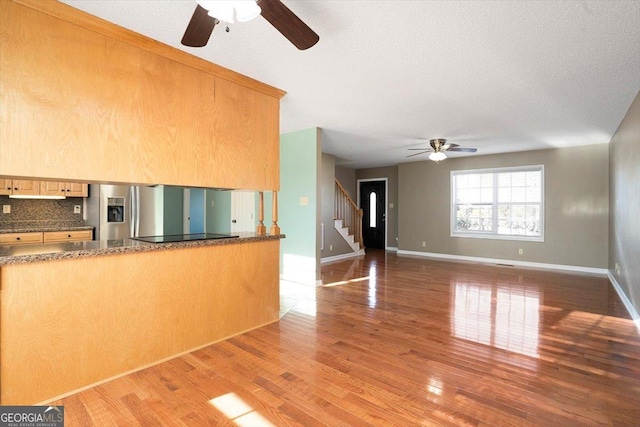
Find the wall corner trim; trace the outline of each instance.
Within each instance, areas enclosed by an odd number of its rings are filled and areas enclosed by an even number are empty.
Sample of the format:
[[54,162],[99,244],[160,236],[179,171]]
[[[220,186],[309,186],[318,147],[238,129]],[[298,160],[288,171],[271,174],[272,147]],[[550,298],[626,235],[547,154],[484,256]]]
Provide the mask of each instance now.
[[577,272],[603,275],[607,275],[608,270],[603,268],[599,268],[578,266],[531,262],[505,259],[500,259],[457,255],[437,253],[433,253],[416,251],[398,250],[398,255],[408,255],[442,259],[456,261],[460,261],[477,262],[487,264],[496,264],[545,269],[550,270],[557,270]]
[[611,271],[607,271],[607,275],[610,281],[631,317],[635,324],[638,332],[640,335],[640,315],[627,296],[624,292],[622,288],[615,278]]

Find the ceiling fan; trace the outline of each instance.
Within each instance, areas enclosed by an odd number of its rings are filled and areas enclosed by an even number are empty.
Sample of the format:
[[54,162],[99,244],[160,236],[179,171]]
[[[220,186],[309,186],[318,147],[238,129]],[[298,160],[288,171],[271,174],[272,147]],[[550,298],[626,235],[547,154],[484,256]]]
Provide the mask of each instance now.
[[447,158],[445,151],[466,152],[474,153],[477,152],[477,148],[472,148],[460,147],[458,144],[448,143],[446,139],[439,138],[441,139],[430,139],[430,146],[433,148],[411,148],[408,150],[417,150],[421,152],[415,153],[405,157],[411,157],[419,155],[430,152],[429,159],[433,161],[438,162]]
[[248,21],[260,15],[264,18],[284,36],[300,50],[305,50],[315,45],[319,40],[319,36],[279,0],[196,0],[198,3],[181,41],[183,45],[191,47],[202,47],[206,45],[215,26],[221,22],[233,23],[234,16],[240,22]]

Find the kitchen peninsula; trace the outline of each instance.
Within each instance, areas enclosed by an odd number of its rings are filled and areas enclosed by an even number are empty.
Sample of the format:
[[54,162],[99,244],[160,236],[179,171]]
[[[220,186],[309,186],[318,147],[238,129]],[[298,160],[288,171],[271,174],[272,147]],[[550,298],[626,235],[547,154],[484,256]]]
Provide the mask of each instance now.
[[0,281],[2,285],[1,316],[2,352],[2,404],[34,404],[107,380],[277,320],[279,311],[278,276],[279,236],[259,236],[252,233],[244,233],[238,238],[166,244],[155,244],[126,239],[121,241],[102,241],[0,247]]
[[[0,2],[0,37],[3,41],[0,60],[0,176],[18,180],[39,180],[235,189],[275,192],[279,191],[279,102],[285,92],[109,23],[53,0],[4,0]],[[0,404],[35,404],[50,400],[278,320],[279,306],[279,249],[281,234],[249,235],[234,239],[161,245],[133,241],[81,242],[11,246],[0,250]]]

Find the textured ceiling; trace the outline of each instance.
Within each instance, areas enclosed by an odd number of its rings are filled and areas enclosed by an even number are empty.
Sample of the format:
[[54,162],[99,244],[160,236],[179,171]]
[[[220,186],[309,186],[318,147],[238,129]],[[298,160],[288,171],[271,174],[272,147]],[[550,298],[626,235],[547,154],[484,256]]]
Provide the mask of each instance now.
[[261,17],[250,22],[232,25],[229,34],[217,26],[206,48],[188,48],[179,43],[196,4],[194,0],[62,0],[68,4],[162,42],[287,91],[281,103],[281,133],[317,126],[323,129],[323,152],[336,155],[344,165],[357,168],[389,165],[426,159],[426,155],[407,158],[408,148],[423,147],[431,138],[446,138],[461,145],[479,148],[477,155],[608,142],[640,88],[640,1],[484,1],[282,0],[293,11],[321,36],[318,44],[307,51],[299,51]]

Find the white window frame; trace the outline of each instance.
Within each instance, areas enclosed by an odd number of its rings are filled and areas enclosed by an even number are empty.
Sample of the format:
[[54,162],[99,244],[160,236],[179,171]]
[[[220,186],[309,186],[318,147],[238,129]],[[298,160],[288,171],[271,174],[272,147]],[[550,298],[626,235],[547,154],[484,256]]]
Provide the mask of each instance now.
[[[544,242],[545,230],[545,180],[544,165],[527,165],[523,166],[464,170],[452,170],[450,174],[450,237],[474,238],[521,241]],[[461,232],[455,230],[456,222],[456,217],[455,188],[454,181],[456,175],[483,173],[526,172],[527,171],[541,171],[541,199],[540,208],[541,212],[540,221],[540,236],[505,235],[492,232],[480,231],[467,231]],[[494,178],[493,206],[497,206],[497,200],[498,194],[496,187],[496,181]]]

